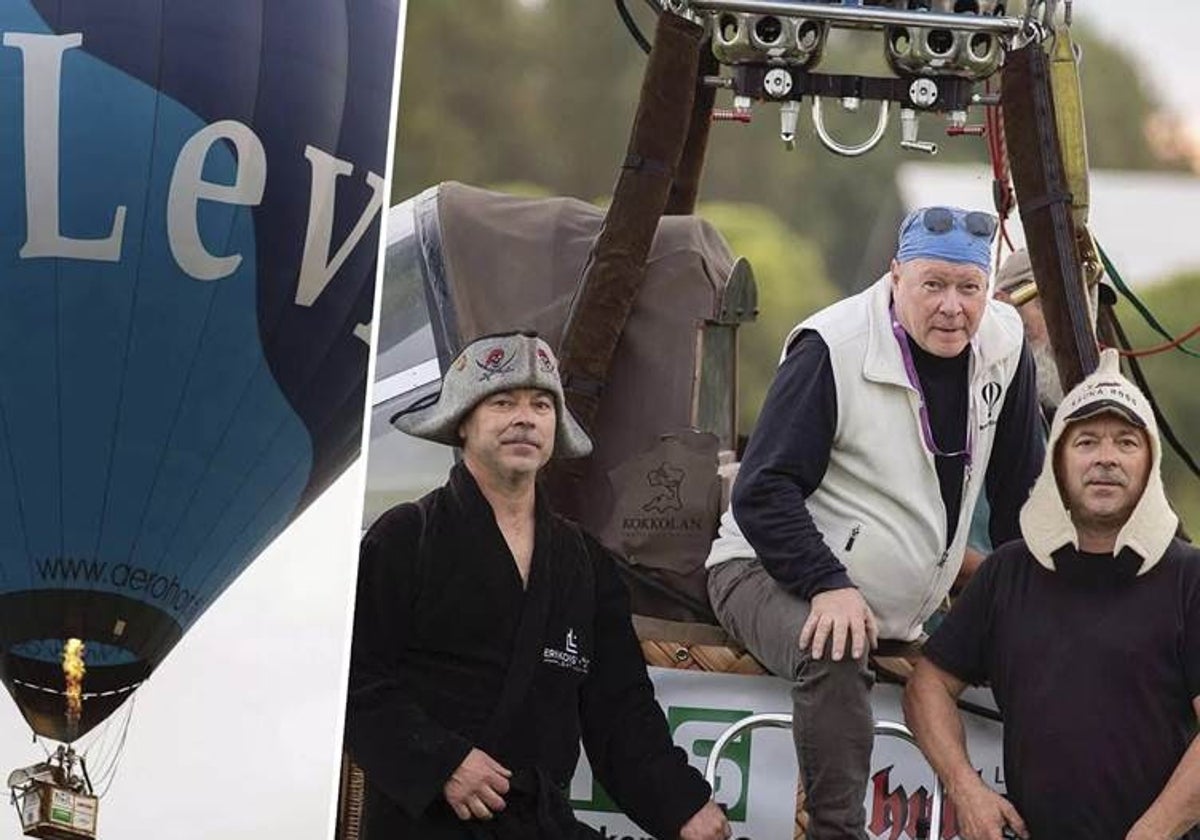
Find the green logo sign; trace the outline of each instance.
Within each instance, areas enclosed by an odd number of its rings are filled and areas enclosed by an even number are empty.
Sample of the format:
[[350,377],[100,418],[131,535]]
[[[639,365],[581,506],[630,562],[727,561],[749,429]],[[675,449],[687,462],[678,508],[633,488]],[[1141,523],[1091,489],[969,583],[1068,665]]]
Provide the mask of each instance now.
[[[667,711],[668,723],[675,743],[696,760],[692,763],[702,766],[711,753],[715,741],[729,725],[751,714],[748,710],[715,709],[696,707],[670,706]],[[717,770],[715,797],[728,806],[728,818],[733,821],[745,821],[750,773],[750,733],[744,733],[725,745]],[[619,809],[597,781],[593,781],[590,799],[572,799],[571,806],[576,809],[600,812],[621,813]]]
[[68,825],[72,823],[72,816],[71,811],[52,806],[49,816],[51,821],[68,824]]

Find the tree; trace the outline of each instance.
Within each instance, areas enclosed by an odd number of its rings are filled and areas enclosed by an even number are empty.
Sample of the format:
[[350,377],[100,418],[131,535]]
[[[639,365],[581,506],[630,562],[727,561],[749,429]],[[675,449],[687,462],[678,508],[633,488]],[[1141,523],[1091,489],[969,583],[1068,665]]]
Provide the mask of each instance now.
[[[1200,360],[1174,350],[1140,360],[1152,393],[1177,436],[1195,460],[1200,460],[1200,402],[1196,398],[1196,384],[1200,371]],[[1139,292],[1144,303],[1172,335],[1180,335],[1200,322],[1200,273],[1189,273]],[[1168,494],[1193,538],[1200,536],[1200,481],[1164,441],[1163,474]],[[1165,340],[1150,328],[1129,302],[1123,300],[1117,307],[1117,314],[1134,347],[1147,347],[1159,344]],[[1195,351],[1200,352],[1200,340],[1188,342]]]
[[798,235],[770,211],[757,205],[713,202],[701,204],[700,213],[715,225],[727,240],[733,252],[746,257],[753,266],[758,290],[758,315],[755,321],[739,328],[739,431],[746,434],[752,429],[779,361],[783,341],[793,326],[805,317],[837,299],[839,291],[827,279],[819,250],[813,242]]

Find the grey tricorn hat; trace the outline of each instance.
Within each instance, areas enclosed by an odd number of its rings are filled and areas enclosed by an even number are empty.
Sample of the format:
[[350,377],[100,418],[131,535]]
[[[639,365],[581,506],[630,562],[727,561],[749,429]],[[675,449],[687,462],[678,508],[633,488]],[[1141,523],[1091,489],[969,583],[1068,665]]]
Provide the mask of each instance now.
[[592,451],[592,441],[566,407],[556,358],[549,345],[534,333],[518,332],[487,336],[475,340],[458,355],[443,375],[440,392],[432,398],[422,399],[391,417],[391,422],[400,430],[417,437],[453,446],[461,445],[458,430],[464,418],[481,400],[497,392],[523,388],[539,389],[551,393],[555,398],[557,423],[554,454],[563,458],[584,457]]

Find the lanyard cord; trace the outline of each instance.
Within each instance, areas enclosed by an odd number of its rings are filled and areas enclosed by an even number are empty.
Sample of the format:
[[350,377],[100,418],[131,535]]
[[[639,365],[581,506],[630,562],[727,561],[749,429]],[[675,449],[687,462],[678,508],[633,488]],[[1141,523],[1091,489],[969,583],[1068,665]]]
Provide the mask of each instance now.
[[967,413],[966,449],[953,452],[945,452],[937,446],[931,426],[927,403],[908,342],[908,335],[896,317],[893,305],[889,310],[893,334],[898,344],[910,385],[917,391],[919,399],[919,415],[922,434],[927,449],[936,456],[949,457],[965,456],[964,464],[970,468],[972,461],[973,437],[971,427],[969,405]]

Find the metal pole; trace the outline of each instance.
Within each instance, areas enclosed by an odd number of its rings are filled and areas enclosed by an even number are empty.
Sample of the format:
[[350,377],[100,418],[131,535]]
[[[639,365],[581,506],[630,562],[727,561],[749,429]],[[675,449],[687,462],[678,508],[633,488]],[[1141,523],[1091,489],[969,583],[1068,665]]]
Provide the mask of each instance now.
[[889,9],[874,7],[819,4],[794,0],[692,0],[691,7],[695,10],[715,12],[739,12],[777,15],[829,21],[842,24],[875,27],[879,26],[906,25],[928,28],[944,28],[965,31],[1001,34],[1016,34],[1023,28],[1023,19],[1011,17],[992,17],[968,14],[953,14]]
[[[704,776],[709,785],[715,788],[717,768],[722,754],[730,741],[742,734],[761,727],[792,729],[792,715],[784,713],[764,713],[747,716],[727,727],[715,741],[710,751],[705,767]],[[935,774],[930,805],[930,838],[940,838],[945,790],[940,780]],[[874,732],[877,737],[895,737],[919,747],[913,734],[903,723],[881,720],[874,723]]]
[[[930,808],[929,837],[935,840],[940,840],[943,805],[945,794],[945,790],[940,778],[935,773]],[[912,732],[903,724],[890,721],[876,721],[874,728],[876,736],[894,737],[905,741],[920,749]]]

